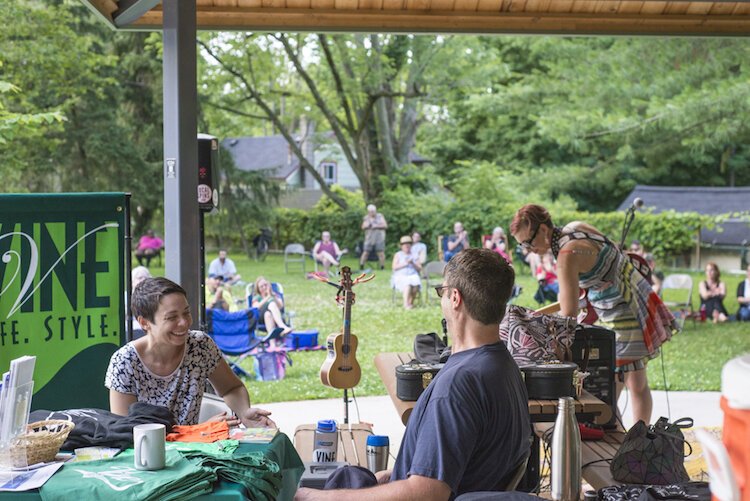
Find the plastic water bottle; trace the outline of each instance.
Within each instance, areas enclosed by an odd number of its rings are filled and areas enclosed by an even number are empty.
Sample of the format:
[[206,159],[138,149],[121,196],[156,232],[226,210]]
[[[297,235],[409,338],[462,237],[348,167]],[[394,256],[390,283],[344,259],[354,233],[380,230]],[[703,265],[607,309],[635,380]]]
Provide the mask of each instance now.
[[336,462],[336,458],[338,446],[338,435],[336,422],[333,420],[319,420],[314,434],[313,461],[321,463],[326,462]]
[[558,412],[552,439],[551,484],[551,491],[552,499],[556,501],[579,501],[581,485],[581,444],[580,431],[575,415],[575,400],[571,397],[561,397],[558,404]]

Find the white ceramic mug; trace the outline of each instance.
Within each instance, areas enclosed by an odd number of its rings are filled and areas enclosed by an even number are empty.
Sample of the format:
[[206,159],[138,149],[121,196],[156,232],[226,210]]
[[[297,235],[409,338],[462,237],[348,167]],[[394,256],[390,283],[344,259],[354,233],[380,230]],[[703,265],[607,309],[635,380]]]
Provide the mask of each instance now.
[[134,426],[133,430],[135,454],[134,455],[134,465],[137,470],[159,470],[165,468],[165,444],[166,430],[164,424],[143,424]]

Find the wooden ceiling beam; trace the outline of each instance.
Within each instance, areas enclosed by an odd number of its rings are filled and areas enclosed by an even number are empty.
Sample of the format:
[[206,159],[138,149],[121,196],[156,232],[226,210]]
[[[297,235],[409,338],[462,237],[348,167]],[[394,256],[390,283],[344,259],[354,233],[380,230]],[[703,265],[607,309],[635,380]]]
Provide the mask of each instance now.
[[[611,13],[586,14],[471,11],[433,11],[329,9],[243,8],[224,9],[216,8],[198,10],[198,27],[202,30],[278,31],[346,32],[378,32],[510,34],[613,35],[696,36],[750,36],[750,15],[691,15],[637,14],[627,15]],[[144,15],[130,27],[136,29],[161,29],[161,13],[158,7]]]

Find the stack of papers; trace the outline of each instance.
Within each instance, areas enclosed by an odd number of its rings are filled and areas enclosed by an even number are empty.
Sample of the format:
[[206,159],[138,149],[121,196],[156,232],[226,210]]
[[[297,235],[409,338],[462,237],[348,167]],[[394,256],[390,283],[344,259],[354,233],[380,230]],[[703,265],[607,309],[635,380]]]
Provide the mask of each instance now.
[[36,356],[24,356],[10,362],[10,370],[3,375],[0,393],[0,444],[7,443],[12,439],[26,431],[33,390],[33,375]]

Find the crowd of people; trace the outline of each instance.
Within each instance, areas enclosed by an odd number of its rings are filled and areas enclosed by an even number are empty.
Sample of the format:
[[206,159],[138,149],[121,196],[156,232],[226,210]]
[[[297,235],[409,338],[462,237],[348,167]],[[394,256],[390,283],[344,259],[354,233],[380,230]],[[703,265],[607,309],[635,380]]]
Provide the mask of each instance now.
[[[505,477],[528,454],[529,421],[526,390],[516,365],[497,333],[514,288],[513,251],[502,227],[496,227],[474,248],[462,223],[457,221],[439,249],[446,263],[441,284],[435,289],[452,343],[452,353],[445,366],[419,399],[410,419],[393,469],[373,475],[363,470],[350,471],[337,486],[360,488],[356,491],[299,490],[296,499],[338,499],[345,495],[365,499],[448,499],[467,492],[502,489]],[[628,387],[634,420],[651,422],[652,400],[646,369],[648,362],[659,355],[661,346],[679,332],[678,322],[659,296],[664,276],[656,268],[654,259],[637,240],[624,250],[595,227],[579,220],[559,227],[545,207],[529,204],[518,209],[508,229],[516,242],[516,258],[526,263],[540,286],[535,296],[539,302],[557,301],[560,315],[580,318],[580,290],[584,289],[600,325],[615,331],[617,393]],[[192,318],[184,289],[164,277],[153,278],[142,265],[133,270],[133,289],[130,307],[143,335],[118,350],[112,357],[105,379],[112,412],[125,415],[134,401],[166,406],[180,424],[196,424],[206,379],[210,382],[234,414],[222,413],[212,419],[250,426],[275,426],[267,411],[253,407],[248,391],[221,356],[219,349],[206,333],[191,330]],[[405,310],[413,308],[422,284],[421,275],[430,251],[417,231],[399,238],[399,250],[392,256],[391,286],[401,293]],[[242,279],[225,249],[209,265],[206,287],[206,307],[231,310],[236,307],[230,288]],[[251,306],[257,308],[268,330],[282,329],[282,335],[291,331],[282,314],[285,302],[262,275],[254,281]],[[702,308],[714,323],[730,318],[722,302],[728,292],[716,263],[709,263],[699,287]],[[384,269],[387,219],[371,204],[363,219],[364,245],[358,262],[363,269],[372,253]],[[326,230],[311,252],[327,275],[340,264],[343,251]],[[750,320],[750,265],[745,280],[738,285],[739,320]],[[634,267],[633,254],[641,257],[647,268]]]

